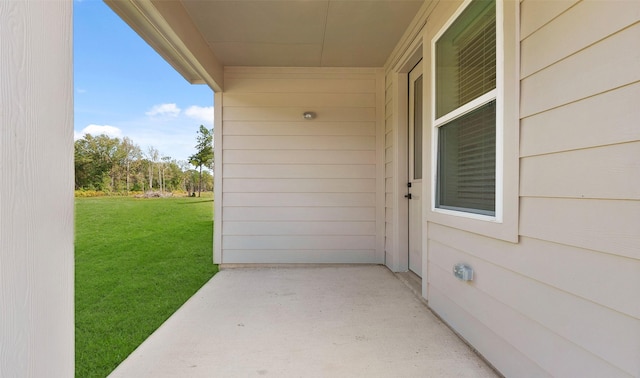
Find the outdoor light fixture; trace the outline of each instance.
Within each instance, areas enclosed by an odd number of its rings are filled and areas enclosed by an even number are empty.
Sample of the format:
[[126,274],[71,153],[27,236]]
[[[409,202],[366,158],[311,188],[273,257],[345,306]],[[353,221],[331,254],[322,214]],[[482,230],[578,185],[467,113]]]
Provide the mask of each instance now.
[[303,113],[303,116],[305,120],[311,120],[315,118],[316,118],[316,113],[308,111]]

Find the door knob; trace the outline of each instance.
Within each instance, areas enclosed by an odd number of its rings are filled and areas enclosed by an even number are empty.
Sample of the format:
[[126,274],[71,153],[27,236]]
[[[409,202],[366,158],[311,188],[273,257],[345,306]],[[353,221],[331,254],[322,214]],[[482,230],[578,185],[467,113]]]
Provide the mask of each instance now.
[[412,199],[412,197],[411,193],[409,193],[403,196],[408,199]]

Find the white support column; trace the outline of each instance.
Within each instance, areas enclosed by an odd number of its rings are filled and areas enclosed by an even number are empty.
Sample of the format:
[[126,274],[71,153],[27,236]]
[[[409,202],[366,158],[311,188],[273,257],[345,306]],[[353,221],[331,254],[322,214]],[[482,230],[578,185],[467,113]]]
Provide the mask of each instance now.
[[223,102],[223,92],[214,93],[214,231],[214,241],[213,262],[216,264],[223,264],[222,239],[222,221],[223,199],[223,134],[222,130],[223,126],[222,118]]
[[74,185],[73,138],[72,1],[4,1],[0,2],[0,377],[74,377],[74,326],[73,189]]

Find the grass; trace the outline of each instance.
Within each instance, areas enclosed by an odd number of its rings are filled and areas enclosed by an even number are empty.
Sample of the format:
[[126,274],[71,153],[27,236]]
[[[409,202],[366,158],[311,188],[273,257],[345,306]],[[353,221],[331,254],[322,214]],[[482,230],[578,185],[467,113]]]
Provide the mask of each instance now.
[[217,267],[212,263],[213,201],[210,194],[208,198],[169,198],[139,199],[123,197],[76,198],[75,284],[76,348],[76,377],[105,377],[207,281],[216,273]]

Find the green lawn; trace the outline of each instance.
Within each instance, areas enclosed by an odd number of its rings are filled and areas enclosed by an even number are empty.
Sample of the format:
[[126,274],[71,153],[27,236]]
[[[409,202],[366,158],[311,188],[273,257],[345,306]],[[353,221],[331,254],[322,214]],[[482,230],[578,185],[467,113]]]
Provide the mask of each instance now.
[[75,275],[76,377],[105,377],[143,341],[205,283],[214,275],[218,268],[212,264],[213,212],[213,201],[210,194],[208,198],[169,198],[139,199],[123,197],[76,198]]

